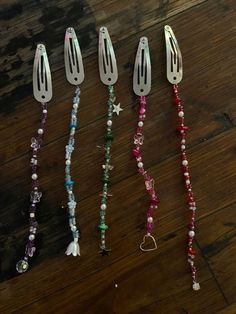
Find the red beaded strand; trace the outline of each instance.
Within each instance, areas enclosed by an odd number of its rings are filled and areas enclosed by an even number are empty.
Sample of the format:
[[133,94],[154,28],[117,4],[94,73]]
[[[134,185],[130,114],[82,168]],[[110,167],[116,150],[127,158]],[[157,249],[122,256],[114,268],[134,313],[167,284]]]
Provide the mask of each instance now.
[[179,132],[181,139],[180,143],[181,147],[181,157],[183,174],[185,182],[185,186],[188,197],[188,202],[189,210],[191,211],[189,227],[188,236],[188,252],[187,250],[188,257],[188,261],[190,265],[190,268],[192,276],[193,284],[192,286],[193,290],[199,290],[200,286],[196,279],[196,268],[194,262],[196,251],[193,246],[193,239],[195,235],[195,220],[196,204],[194,196],[190,179],[189,167],[188,162],[186,151],[186,132],[190,129],[185,125],[184,116],[184,108],[183,103],[179,95],[178,85],[173,85],[174,103],[176,105],[178,114],[179,121],[179,125],[176,130]]
[[[144,168],[141,152],[141,147],[143,144],[144,138],[143,131],[143,127],[145,118],[146,106],[146,100],[145,96],[140,96],[139,117],[138,125],[136,129],[136,132],[134,136],[134,142],[135,148],[133,148],[132,153],[135,158],[136,159],[139,173],[144,177],[145,186],[147,191],[150,196],[150,202],[149,207],[147,211],[147,217],[146,228],[147,232],[139,248],[144,251],[148,251],[156,249],[156,242],[153,236],[152,237],[152,233],[154,226],[153,218],[154,214],[154,210],[158,208],[159,200],[156,192],[154,188],[154,179],[149,176],[147,172]],[[152,239],[154,246],[148,249],[144,248],[146,237],[150,237]]]

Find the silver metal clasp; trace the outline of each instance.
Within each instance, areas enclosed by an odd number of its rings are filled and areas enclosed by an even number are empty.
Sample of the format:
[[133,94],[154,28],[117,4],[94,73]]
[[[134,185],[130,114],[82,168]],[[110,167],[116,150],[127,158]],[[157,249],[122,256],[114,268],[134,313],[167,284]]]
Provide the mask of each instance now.
[[183,70],[182,57],[180,49],[178,43],[174,34],[170,26],[166,25],[164,28],[166,46],[166,50],[167,68],[166,67],[167,73],[167,77],[168,81],[172,84],[177,84],[182,80],[183,74]]
[[99,39],[99,49],[98,47],[99,52],[98,56],[99,70],[101,81],[106,85],[111,85],[115,84],[118,78],[118,76],[117,65],[114,51],[110,37],[108,31],[106,27],[102,27],[100,28]]
[[145,96],[150,92],[151,88],[151,66],[149,48],[148,41],[147,37],[141,37],[140,40],[139,45],[137,51],[135,62],[133,77],[133,89],[135,94],[139,96]]
[[38,44],[36,50],[34,61],[33,72],[33,92],[35,99],[39,102],[48,102],[51,100],[52,96],[52,87],[51,74],[47,55],[45,46],[42,44]]
[[83,65],[81,52],[78,40],[75,32],[73,28],[69,27],[66,31],[65,35],[64,48],[64,56],[65,66],[66,76],[69,83],[74,85],[78,85],[82,83],[84,79],[84,69]]

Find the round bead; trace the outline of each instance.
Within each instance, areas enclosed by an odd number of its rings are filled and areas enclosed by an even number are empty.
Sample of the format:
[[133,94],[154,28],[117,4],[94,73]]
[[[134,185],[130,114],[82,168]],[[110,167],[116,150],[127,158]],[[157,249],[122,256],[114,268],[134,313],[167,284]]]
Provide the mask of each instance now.
[[143,127],[143,122],[141,121],[139,121],[138,124],[139,127]]
[[45,108],[43,111],[44,114],[47,114],[47,110]]
[[186,146],[185,148],[185,145],[181,145],[181,149],[184,150],[185,150]]
[[18,273],[24,273],[26,270],[27,272],[27,270],[29,266],[28,262],[24,260],[19,260],[21,261],[18,261],[16,265],[16,269]]
[[105,210],[107,208],[106,204],[102,204],[100,208],[103,210]]
[[148,220],[147,218],[148,223],[152,223],[153,221],[153,217],[148,217]]
[[139,168],[142,168],[143,167],[143,163],[141,162],[139,162],[138,165]]
[[34,218],[35,217],[35,213],[30,213],[30,218]]
[[77,230],[76,226],[73,225],[71,228],[72,233],[73,232]]
[[71,163],[71,162],[68,158],[66,161],[66,165],[70,165]]
[[31,240],[31,241],[35,239],[35,235],[31,234],[29,236],[29,240]]
[[185,171],[184,176],[188,177],[190,175],[188,174],[190,173],[186,172]]
[[190,180],[186,180],[186,185],[189,185],[190,184]]
[[178,116],[180,117],[184,117],[184,112],[183,111],[179,111]]
[[182,163],[183,166],[187,166],[188,165],[188,161],[187,160],[183,160]]
[[107,126],[112,126],[112,120],[108,120],[107,122]]
[[37,180],[38,177],[36,173],[33,173],[31,177],[32,179],[33,180]]
[[195,234],[195,232],[191,230],[192,231],[188,231],[190,232],[188,233],[191,238],[193,238]]
[[195,290],[196,291],[200,289],[200,284],[196,282],[195,283],[194,282],[192,286],[193,290]]
[[74,105],[73,103],[73,108],[76,109],[78,109],[78,104],[76,102]]
[[42,135],[44,131],[42,131],[44,130],[40,128],[39,130],[38,128],[38,134],[41,135]]

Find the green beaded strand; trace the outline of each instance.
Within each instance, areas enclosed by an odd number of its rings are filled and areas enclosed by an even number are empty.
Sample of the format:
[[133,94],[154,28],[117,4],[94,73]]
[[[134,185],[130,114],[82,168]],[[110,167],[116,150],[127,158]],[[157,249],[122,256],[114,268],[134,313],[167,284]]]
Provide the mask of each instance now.
[[103,255],[108,255],[108,254],[110,250],[106,248],[106,242],[105,235],[106,237],[106,232],[109,228],[109,227],[106,223],[105,216],[106,218],[107,199],[108,193],[108,187],[110,183],[110,175],[109,171],[113,168],[110,164],[111,157],[110,150],[112,143],[113,139],[112,128],[113,106],[115,101],[114,88],[113,86],[108,86],[109,97],[108,102],[107,125],[106,134],[104,138],[105,140],[105,165],[104,163],[102,167],[103,169],[103,191],[101,200],[100,213],[100,223],[98,227],[98,229],[100,232],[100,241],[101,241],[100,245],[101,251],[99,252]]

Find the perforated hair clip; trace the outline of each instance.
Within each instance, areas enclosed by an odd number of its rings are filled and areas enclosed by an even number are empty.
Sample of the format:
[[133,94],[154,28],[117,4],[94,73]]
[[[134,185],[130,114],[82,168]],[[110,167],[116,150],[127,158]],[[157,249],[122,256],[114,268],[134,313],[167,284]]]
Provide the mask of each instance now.
[[68,142],[65,148],[65,183],[66,189],[68,196],[68,207],[69,225],[73,236],[73,240],[68,246],[65,253],[67,255],[71,255],[75,256],[80,255],[80,248],[78,242],[80,238],[80,231],[77,226],[75,214],[76,206],[77,204],[73,190],[74,181],[72,180],[71,173],[71,157],[74,150],[75,140],[75,131],[77,127],[77,116],[78,110],[80,103],[80,90],[79,85],[83,82],[84,78],[84,71],[81,53],[79,43],[76,36],[74,29],[72,27],[68,27],[65,34],[64,51],[64,55],[66,75],[68,82],[76,87],[75,91],[75,95],[73,99],[73,104],[71,113],[70,128],[70,132]]
[[[144,121],[146,117],[146,106],[147,104],[146,97],[149,93],[151,89],[151,66],[149,49],[148,40],[145,36],[140,39],[139,45],[137,51],[134,69],[133,78],[133,88],[134,92],[139,98],[139,114],[138,123],[134,137],[134,146],[132,153],[136,160],[139,173],[143,176],[145,184],[146,189],[150,197],[149,207],[146,214],[147,218],[146,227],[146,234],[144,235],[142,243],[140,245],[140,249],[143,251],[152,251],[157,249],[156,240],[152,234],[154,226],[154,210],[158,208],[159,199],[155,190],[154,185],[154,181],[152,177],[148,174],[144,167],[141,151],[141,147],[144,141]],[[150,242],[150,240],[152,241],[151,245],[146,242]]]
[[110,164],[111,158],[110,150],[113,139],[112,128],[112,123],[113,113],[119,114],[123,109],[121,109],[120,104],[115,104],[116,99],[114,92],[114,85],[118,78],[118,74],[116,60],[111,40],[108,31],[106,27],[101,27],[99,37],[99,53],[98,58],[100,78],[103,83],[108,86],[108,91],[109,97],[108,101],[107,124],[104,149],[105,149],[105,158],[103,166],[102,164],[103,174],[103,190],[101,195],[100,216],[100,222],[98,226],[100,233],[100,249],[101,249],[99,253],[103,256],[108,255],[110,251],[106,245],[106,232],[109,227],[106,223],[107,198],[112,195],[108,194],[108,189],[110,181],[110,171],[114,167]]
[[188,248],[187,246],[188,262],[189,262],[191,271],[193,284],[192,285],[193,290],[200,290],[200,285],[196,279],[196,268],[194,262],[196,251],[193,246],[193,241],[195,234],[195,224],[196,202],[194,196],[190,179],[190,173],[187,156],[186,149],[186,135],[189,128],[185,124],[184,106],[179,94],[178,84],[182,81],[183,73],[182,56],[180,50],[180,49],[174,34],[170,26],[166,25],[164,29],[166,45],[167,71],[167,77],[168,81],[172,84],[173,96],[173,102],[177,109],[179,126],[178,124],[177,130],[180,135],[180,140],[181,160],[182,168],[185,184],[186,191],[188,199],[188,206],[191,213],[190,218],[188,234]]
[[38,169],[38,151],[42,144],[42,140],[44,132],[47,115],[47,102],[51,101],[52,95],[52,89],[51,76],[46,50],[44,44],[38,44],[36,50],[33,68],[33,91],[35,99],[40,102],[41,108],[41,116],[40,125],[35,136],[31,140],[32,155],[31,159],[30,164],[32,171],[31,180],[32,178],[32,190],[30,194],[29,221],[29,234],[27,243],[25,249],[25,253],[23,259],[17,262],[16,269],[18,273],[22,273],[27,271],[29,267],[29,259],[32,258],[36,250],[35,244],[35,240],[38,224],[36,220],[36,216],[37,204],[39,203],[43,193],[39,189],[39,184],[37,171]]

